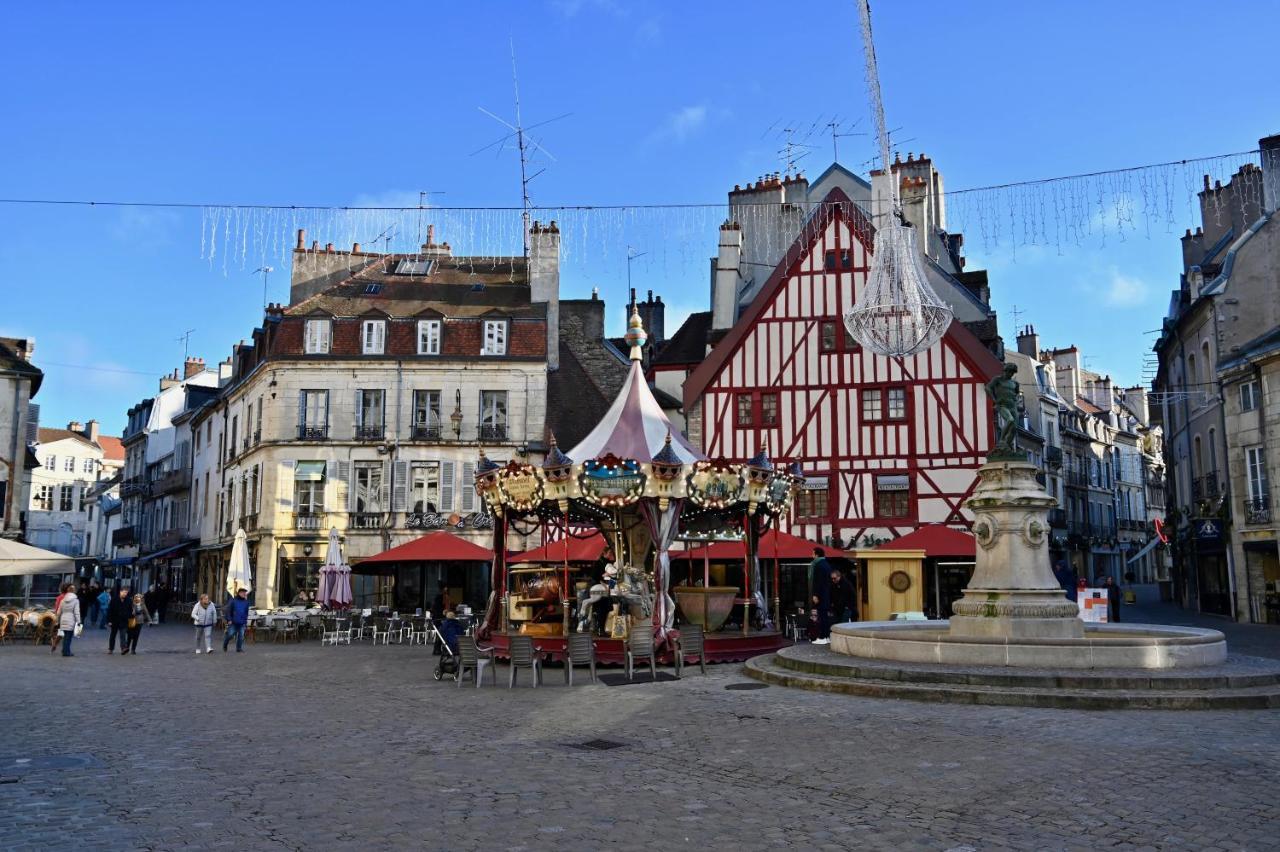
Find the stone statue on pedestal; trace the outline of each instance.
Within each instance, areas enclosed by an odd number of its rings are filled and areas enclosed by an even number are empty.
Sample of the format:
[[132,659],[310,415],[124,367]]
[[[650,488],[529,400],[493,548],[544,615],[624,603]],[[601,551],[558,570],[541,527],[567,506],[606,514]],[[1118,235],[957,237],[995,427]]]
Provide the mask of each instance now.
[[996,443],[988,456],[988,460],[1025,460],[1025,453],[1018,449],[1016,443],[1016,432],[1022,405],[1019,385],[1015,378],[1017,367],[1013,364],[1006,364],[1001,374],[994,377],[987,383],[986,390],[992,401],[996,423]]

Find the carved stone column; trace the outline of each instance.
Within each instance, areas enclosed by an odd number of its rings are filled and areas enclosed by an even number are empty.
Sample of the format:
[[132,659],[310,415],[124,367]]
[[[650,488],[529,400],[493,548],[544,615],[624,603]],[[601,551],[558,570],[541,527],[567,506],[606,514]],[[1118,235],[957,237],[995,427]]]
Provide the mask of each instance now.
[[1083,625],[1077,614],[1077,605],[1068,599],[1052,573],[1048,549],[1049,524],[1046,513],[1058,504],[1036,481],[1037,467],[1024,459],[997,459],[989,461],[979,469],[980,483],[966,505],[976,514],[973,530],[978,545],[974,573],[962,599],[954,604],[949,633],[954,637],[1009,638],[1083,638]]

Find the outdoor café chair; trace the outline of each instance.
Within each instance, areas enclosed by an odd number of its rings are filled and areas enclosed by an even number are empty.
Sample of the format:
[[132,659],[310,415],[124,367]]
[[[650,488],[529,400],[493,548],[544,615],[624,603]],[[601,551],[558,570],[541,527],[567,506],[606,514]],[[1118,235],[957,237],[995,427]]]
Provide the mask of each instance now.
[[299,629],[298,624],[294,619],[288,618],[276,618],[271,620],[271,626],[274,641],[285,642],[299,639]]
[[566,643],[564,664],[565,680],[570,687],[573,683],[573,671],[575,666],[582,665],[588,665],[592,684],[596,682],[596,660],[593,639],[590,633],[584,632],[575,632],[568,635]]
[[372,640],[375,645],[380,641],[385,645],[389,643],[391,628],[391,623],[387,618],[379,616],[379,617],[368,619],[366,623],[371,624],[372,630]]
[[428,634],[427,619],[424,617],[414,617],[410,623],[409,632],[409,644],[426,645]]
[[460,688],[468,670],[472,672],[477,689],[480,687],[485,667],[490,667],[492,678],[492,684],[496,687],[496,668],[491,648],[480,648],[473,637],[463,636],[458,638],[459,658],[457,677],[457,684]]
[[305,618],[302,626],[305,627],[306,633],[310,636],[321,636],[323,629],[323,615],[308,614]]
[[351,634],[345,619],[333,618],[323,619],[320,636],[322,645],[350,644]]
[[626,641],[626,664],[628,681],[633,679],[635,660],[648,658],[652,679],[656,681],[656,665],[653,633],[649,625],[645,622],[641,622],[633,626]]
[[705,635],[701,626],[694,624],[685,624],[680,627],[679,636],[675,646],[676,676],[681,677],[686,657],[696,657],[700,666],[702,674],[706,675],[706,660]]
[[535,689],[541,682],[541,650],[534,646],[531,637],[516,635],[510,637],[509,651],[510,657],[509,688],[514,688],[518,670],[523,668],[531,670],[533,681]]

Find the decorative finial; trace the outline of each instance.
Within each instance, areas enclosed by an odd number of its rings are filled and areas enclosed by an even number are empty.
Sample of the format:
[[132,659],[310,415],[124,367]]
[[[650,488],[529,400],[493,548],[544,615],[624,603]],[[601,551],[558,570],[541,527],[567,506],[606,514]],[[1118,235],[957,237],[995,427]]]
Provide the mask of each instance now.
[[637,307],[633,305],[632,313],[628,325],[628,329],[624,337],[630,348],[630,361],[642,361],[642,349],[647,341],[647,334],[643,326]]

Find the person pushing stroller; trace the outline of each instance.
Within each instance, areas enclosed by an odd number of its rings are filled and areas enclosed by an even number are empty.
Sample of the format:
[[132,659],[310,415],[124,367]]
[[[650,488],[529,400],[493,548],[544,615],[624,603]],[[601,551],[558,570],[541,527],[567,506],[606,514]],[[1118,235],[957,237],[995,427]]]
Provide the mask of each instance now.
[[443,621],[437,626],[432,626],[441,649],[434,677],[437,681],[442,680],[445,675],[450,675],[456,678],[459,668],[459,639],[465,633],[453,610],[449,610],[444,613]]

